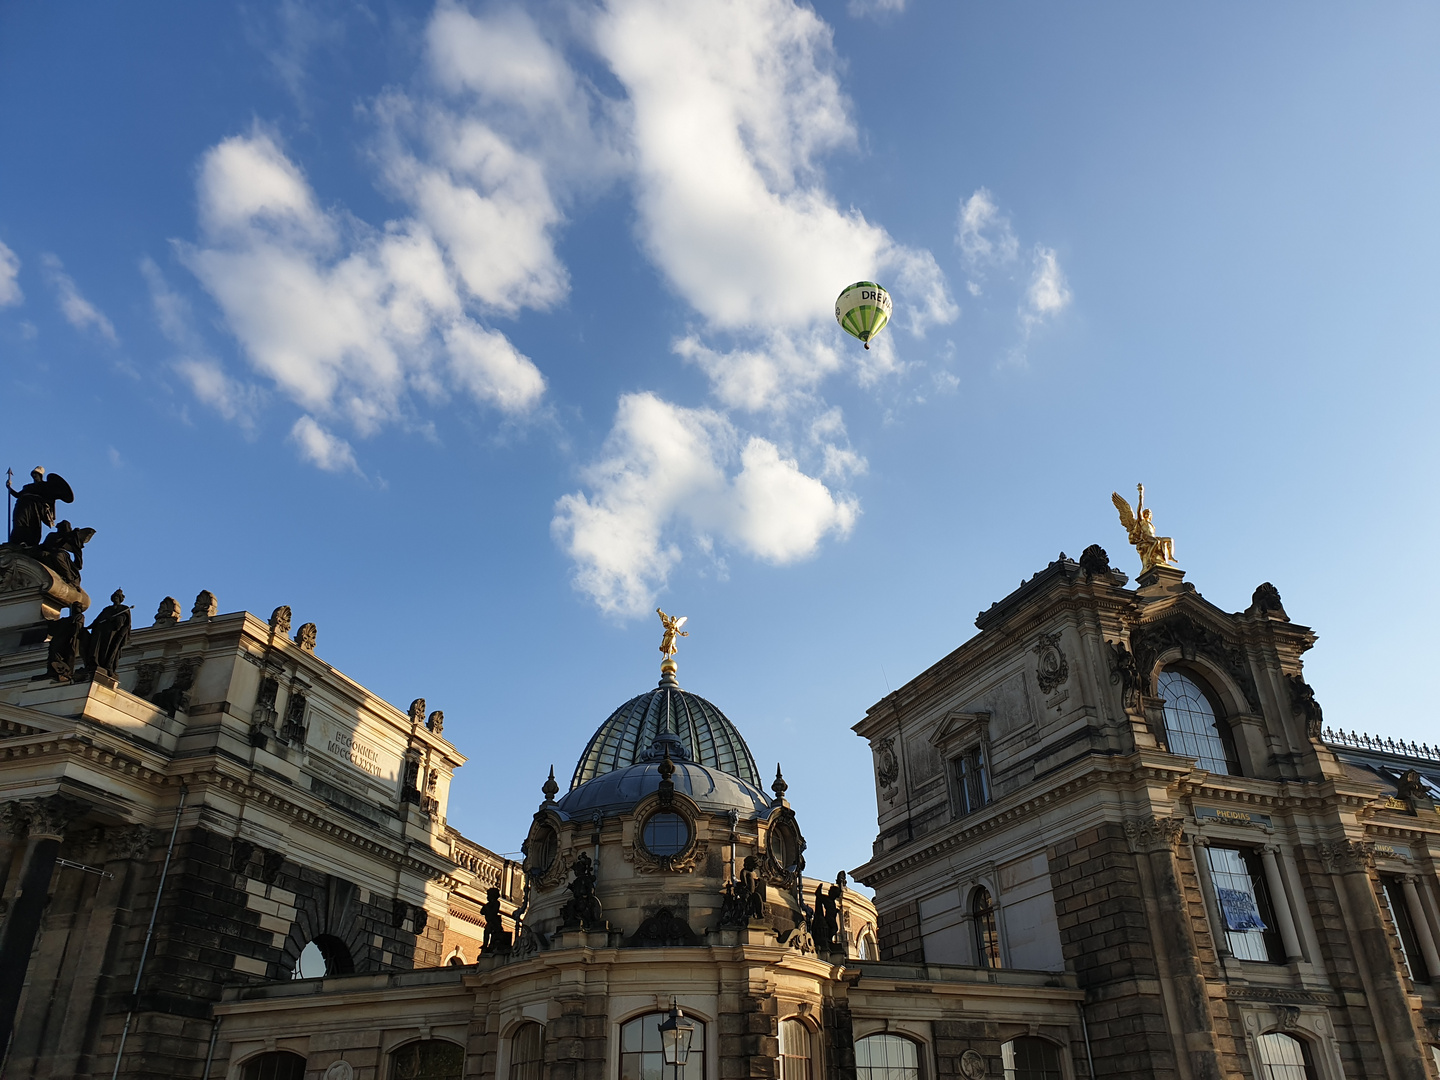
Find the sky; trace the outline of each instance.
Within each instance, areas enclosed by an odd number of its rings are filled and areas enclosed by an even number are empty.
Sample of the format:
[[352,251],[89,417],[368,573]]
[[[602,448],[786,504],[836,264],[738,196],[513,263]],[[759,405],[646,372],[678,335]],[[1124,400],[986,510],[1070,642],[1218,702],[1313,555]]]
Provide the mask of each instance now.
[[[1433,5],[1040,3],[547,0],[527,4],[288,1],[276,4],[0,5],[0,467],[59,471],[78,493],[66,515],[97,530],[84,566],[92,596],[123,586],[143,626],[161,598],[214,591],[223,611],[292,606],[296,622],[316,622],[321,657],[400,707],[423,695],[469,761],[452,788],[449,822],[496,852],[517,851],[551,763],[562,781],[605,716],[658,679],[659,607],[689,617],[679,679],[735,721],[767,776],[781,762],[818,876],[865,862],[875,833],[871,753],[850,730],[871,705],[972,636],[974,616],[1057,556],[1098,542],[1132,576],[1138,568],[1109,499],[1140,484],[1189,581],[1221,609],[1242,610],[1259,582],[1274,582],[1291,617],[1320,634],[1305,668],[1330,725],[1434,743],[1434,573],[1440,269],[1440,12]],[[868,352],[834,325],[834,296],[857,279],[880,280],[894,295],[894,321]]]

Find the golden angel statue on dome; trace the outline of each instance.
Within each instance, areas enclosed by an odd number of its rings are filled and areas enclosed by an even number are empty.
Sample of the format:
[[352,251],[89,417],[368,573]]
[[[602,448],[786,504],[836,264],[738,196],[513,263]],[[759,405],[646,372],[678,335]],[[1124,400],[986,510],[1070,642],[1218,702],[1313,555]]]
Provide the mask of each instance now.
[[1156,567],[1168,564],[1175,565],[1173,538],[1157,536],[1150,509],[1144,506],[1144,484],[1137,484],[1138,500],[1134,513],[1126,500],[1117,493],[1112,493],[1112,501],[1118,511],[1122,525],[1126,528],[1129,541],[1141,558],[1143,574]]
[[677,638],[688,636],[688,632],[681,629],[688,620],[686,616],[675,617],[669,616],[662,610],[658,608],[656,610],[664,628],[662,639],[659,650],[666,659],[672,658],[677,652]]

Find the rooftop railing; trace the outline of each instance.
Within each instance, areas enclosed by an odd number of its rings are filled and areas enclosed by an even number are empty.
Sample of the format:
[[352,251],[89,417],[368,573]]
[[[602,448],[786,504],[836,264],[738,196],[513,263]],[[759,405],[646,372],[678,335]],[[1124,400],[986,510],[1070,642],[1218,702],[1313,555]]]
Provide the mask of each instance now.
[[1342,729],[1337,730],[1326,727],[1321,738],[1326,743],[1379,752],[1401,755],[1419,759],[1440,762],[1440,745],[1433,749],[1427,744],[1408,743],[1403,739],[1397,740],[1372,736],[1367,733],[1346,732]]

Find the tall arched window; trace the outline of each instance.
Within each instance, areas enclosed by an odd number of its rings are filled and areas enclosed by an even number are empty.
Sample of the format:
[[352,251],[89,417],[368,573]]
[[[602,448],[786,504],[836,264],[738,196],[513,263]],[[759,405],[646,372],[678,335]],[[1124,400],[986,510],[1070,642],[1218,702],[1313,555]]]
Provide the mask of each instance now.
[[512,1036],[509,1075],[510,1080],[541,1080],[544,1060],[544,1029],[539,1023],[527,1022],[518,1027]]
[[912,1040],[889,1034],[878,1034],[862,1038],[854,1043],[857,1080],[919,1080],[919,1063],[917,1046]]
[[780,1023],[780,1080],[812,1080],[813,1073],[812,1060],[812,1042],[810,1030],[800,1020],[786,1019]]
[[464,1069],[464,1048],[458,1044],[444,1040],[427,1039],[407,1043],[392,1053],[391,1060],[390,1080],[461,1080]]
[[1261,1080],[1318,1080],[1308,1044],[1281,1032],[1272,1032],[1260,1036],[1257,1040],[1262,1072]]
[[978,965],[997,969],[1001,967],[999,939],[993,900],[988,890],[982,886],[976,889],[972,895],[971,910],[973,920],[977,961]]
[[259,1055],[246,1062],[242,1071],[242,1080],[303,1080],[306,1069],[306,1057],[287,1051],[270,1051]]
[[1004,1069],[1004,1080],[1064,1080],[1059,1048],[1047,1040],[1031,1036],[1023,1036],[1002,1044],[1002,1062]]
[[1164,717],[1168,747],[1171,753],[1196,758],[1200,768],[1213,773],[1239,775],[1240,769],[1229,727],[1217,718],[1213,704],[1196,682],[1178,670],[1168,670],[1160,673],[1157,682],[1158,693],[1164,700]]
[[[675,1080],[677,1067],[665,1063],[659,1026],[670,1014],[661,1012],[648,1014],[628,1021],[621,1028],[620,1080]],[[678,1068],[679,1080],[705,1080],[705,1023],[687,1015],[694,1027],[687,1064]]]

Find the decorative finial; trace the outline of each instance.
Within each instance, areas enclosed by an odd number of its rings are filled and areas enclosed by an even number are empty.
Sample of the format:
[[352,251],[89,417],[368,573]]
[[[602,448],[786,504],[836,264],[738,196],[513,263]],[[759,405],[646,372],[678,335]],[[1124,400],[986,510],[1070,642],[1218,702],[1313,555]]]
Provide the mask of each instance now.
[[1174,543],[1172,538],[1157,536],[1150,509],[1144,506],[1144,484],[1137,484],[1138,502],[1133,513],[1127,501],[1117,493],[1112,493],[1112,501],[1118,511],[1122,525],[1126,528],[1129,541],[1136,549],[1142,561],[1141,575],[1166,564],[1177,565],[1174,556]]
[[662,782],[669,782],[675,771],[675,767],[670,754],[668,744],[665,749],[664,756],[658,768],[658,771],[662,778]]
[[656,611],[662,623],[664,630],[659,650],[664,658],[661,665],[662,683],[668,678],[673,683],[678,669],[674,657],[677,651],[677,637],[688,637],[688,632],[681,629],[688,620],[687,616],[673,617],[668,615],[658,607]]
[[779,763],[777,763],[777,768],[776,777],[771,786],[774,793],[777,799],[783,799],[786,791],[788,790],[788,783],[784,780]]
[[548,777],[542,786],[542,793],[544,794],[546,803],[553,802],[555,796],[559,790],[559,786],[556,781],[552,764],[550,768]]

